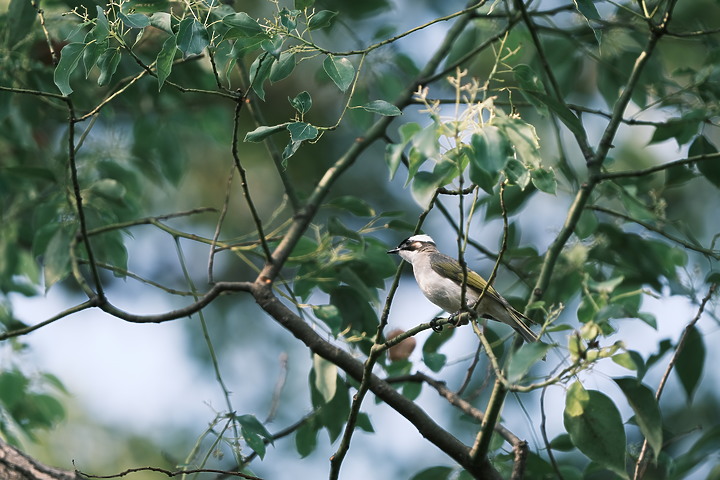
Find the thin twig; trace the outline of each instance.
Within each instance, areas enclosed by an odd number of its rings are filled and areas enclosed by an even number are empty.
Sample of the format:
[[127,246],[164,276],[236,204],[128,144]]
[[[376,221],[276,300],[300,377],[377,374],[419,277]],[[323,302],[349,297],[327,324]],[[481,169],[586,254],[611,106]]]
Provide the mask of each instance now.
[[214,281],[213,269],[217,243],[221,230],[224,219],[228,210],[230,198],[232,182],[234,177],[235,166],[231,167],[227,182],[224,202],[216,226],[209,252],[208,267],[208,283],[213,285]]
[[14,337],[25,335],[39,329],[65,317],[93,307],[96,305],[91,301],[85,301],[85,302],[65,310],[45,320],[34,325],[6,332],[0,333],[0,341],[2,341]]
[[545,444],[547,454],[551,464],[557,476],[558,480],[565,480],[561,472],[553,453],[547,433],[546,426],[545,399],[545,395],[548,387],[543,387],[540,398],[541,421],[540,425],[540,429],[544,444]]
[[240,175],[242,191],[254,222],[263,250],[265,254],[267,263],[273,263],[272,254],[266,240],[262,223],[254,203],[250,194],[246,171],[242,165],[239,154],[238,146],[239,140],[238,136],[240,119],[239,118],[242,107],[244,103],[244,99],[238,99],[236,102],[235,114],[233,123],[232,154],[235,165]]
[[650,231],[654,232],[680,245],[687,249],[692,250],[720,261],[720,251],[716,251],[709,249],[697,246],[679,237],[668,233],[649,223],[622,213],[606,208],[594,205],[587,205],[586,209],[600,212],[620,218],[629,222],[635,223]]

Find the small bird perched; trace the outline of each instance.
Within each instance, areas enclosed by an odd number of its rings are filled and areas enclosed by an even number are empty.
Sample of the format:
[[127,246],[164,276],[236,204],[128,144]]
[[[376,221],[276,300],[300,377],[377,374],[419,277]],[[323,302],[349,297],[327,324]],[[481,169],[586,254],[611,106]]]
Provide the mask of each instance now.
[[[463,270],[458,261],[439,252],[433,239],[427,235],[415,235],[403,241],[395,248],[386,253],[397,254],[412,265],[415,278],[421,290],[427,299],[450,314],[459,314],[462,308],[461,302],[463,275]],[[536,342],[538,338],[525,323],[532,321],[511,306],[493,287],[489,286],[476,309],[477,314],[482,317],[491,318],[509,325],[527,342]],[[466,284],[466,304],[472,308],[483,290],[488,282],[474,271],[468,269]]]

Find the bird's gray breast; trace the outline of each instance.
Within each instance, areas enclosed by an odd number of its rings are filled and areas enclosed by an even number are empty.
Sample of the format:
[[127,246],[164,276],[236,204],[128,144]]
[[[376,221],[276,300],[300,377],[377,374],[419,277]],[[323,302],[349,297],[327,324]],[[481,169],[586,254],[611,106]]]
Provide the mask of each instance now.
[[460,310],[460,302],[461,290],[459,285],[453,281],[440,275],[432,269],[428,259],[416,259],[413,265],[413,269],[416,280],[421,290],[430,301],[444,310],[449,313],[454,313]]

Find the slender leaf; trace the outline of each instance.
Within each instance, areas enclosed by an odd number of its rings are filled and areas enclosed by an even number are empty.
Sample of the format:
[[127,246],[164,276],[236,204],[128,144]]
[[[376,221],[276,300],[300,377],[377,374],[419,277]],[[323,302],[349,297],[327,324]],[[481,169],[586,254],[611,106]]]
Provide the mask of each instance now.
[[172,35],[166,39],[157,57],[157,68],[158,90],[160,90],[171,72],[175,55],[177,49],[176,36]]
[[26,0],[10,0],[7,10],[7,19],[3,24],[6,31],[6,40],[8,49],[12,50],[15,45],[30,34],[34,23],[37,16],[37,12],[30,1]]
[[620,387],[634,412],[636,420],[642,433],[653,450],[656,462],[662,450],[663,440],[662,420],[660,410],[654,394],[650,389],[635,378],[615,378],[614,380]]
[[395,116],[402,115],[402,111],[394,105],[386,101],[382,100],[376,100],[362,105],[362,108],[368,112],[377,113],[384,116]]
[[695,391],[698,386],[702,375],[705,359],[705,346],[702,336],[694,325],[688,332],[684,347],[678,356],[675,367],[675,371],[679,378],[687,397],[687,402],[691,401]]
[[269,136],[286,129],[288,125],[287,123],[271,126],[261,126],[252,131],[247,133],[244,139],[245,142],[258,142],[262,141]]

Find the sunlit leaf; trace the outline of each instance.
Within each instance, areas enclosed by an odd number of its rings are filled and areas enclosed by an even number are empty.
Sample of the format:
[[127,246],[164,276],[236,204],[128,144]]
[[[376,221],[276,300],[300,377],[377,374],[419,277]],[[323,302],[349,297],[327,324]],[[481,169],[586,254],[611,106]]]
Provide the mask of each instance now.
[[337,366],[331,362],[323,358],[316,354],[313,354],[313,367],[315,371],[315,387],[321,394],[326,403],[330,401],[335,395],[337,387]]

